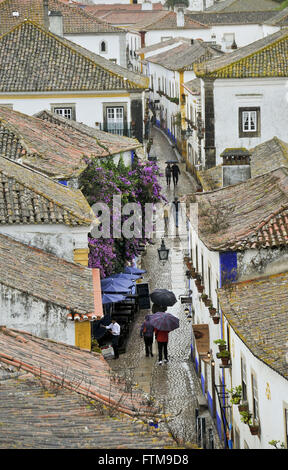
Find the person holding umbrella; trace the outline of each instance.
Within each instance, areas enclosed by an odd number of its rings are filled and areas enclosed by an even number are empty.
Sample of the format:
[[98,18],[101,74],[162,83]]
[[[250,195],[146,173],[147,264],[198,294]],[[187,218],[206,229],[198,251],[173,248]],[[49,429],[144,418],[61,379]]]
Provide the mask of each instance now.
[[140,329],[140,337],[144,338],[145,347],[146,357],[149,357],[149,353],[153,358],[152,345],[153,347],[154,331],[154,327],[151,325],[150,320],[150,315],[146,315],[143,323]]
[[168,163],[165,169],[166,182],[168,187],[169,188],[170,188],[171,178],[172,170],[170,164],[171,163]]

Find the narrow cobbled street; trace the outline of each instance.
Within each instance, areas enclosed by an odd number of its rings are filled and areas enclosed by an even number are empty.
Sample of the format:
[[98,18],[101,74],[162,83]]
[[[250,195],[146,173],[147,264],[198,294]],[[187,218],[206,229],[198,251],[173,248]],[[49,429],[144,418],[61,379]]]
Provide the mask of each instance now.
[[[146,314],[152,312],[148,310],[141,310],[133,323],[127,344],[126,351],[117,361],[110,360],[109,362],[114,372],[123,376],[135,384],[157,403],[161,404],[166,414],[170,416],[169,422],[162,424],[181,442],[197,444],[195,421],[195,410],[198,406],[196,397],[202,395],[201,387],[191,360],[190,352],[192,325],[184,311],[185,306],[179,301],[167,310],[180,319],[180,327],[169,334],[168,351],[169,363],[161,365],[158,364],[157,344],[155,340],[153,347],[153,357],[145,357],[144,339],[140,338],[140,328]],[[163,265],[159,262],[157,250],[160,246],[161,240],[161,234],[156,234],[153,245],[149,245],[142,259],[142,268],[147,270],[143,281],[148,282],[150,292],[157,288],[166,288],[173,291],[177,298],[188,293],[188,283],[183,262],[184,250],[188,248],[186,228],[180,225],[179,232],[165,237],[166,247],[170,250],[168,262]],[[172,181],[171,187],[167,189],[165,176],[160,177],[160,183],[163,189],[163,193],[170,203],[176,196],[180,197],[195,190],[196,184],[192,177],[185,171],[185,164],[179,163],[181,173],[177,187],[174,189]],[[153,143],[152,147],[153,155],[157,155],[157,163],[164,176],[165,161],[177,158],[174,150],[164,134],[158,129],[152,128]],[[220,448],[215,428],[208,411],[203,414],[206,419],[206,429],[213,430],[214,442],[214,448]],[[170,215],[171,222],[174,226],[173,215]]]

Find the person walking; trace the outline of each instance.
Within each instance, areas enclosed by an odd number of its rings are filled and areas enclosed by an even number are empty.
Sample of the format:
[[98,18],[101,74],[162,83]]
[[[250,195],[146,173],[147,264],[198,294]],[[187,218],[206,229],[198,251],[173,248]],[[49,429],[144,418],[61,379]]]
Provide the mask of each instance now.
[[154,330],[155,334],[155,337],[157,341],[158,349],[158,364],[161,365],[163,364],[163,352],[164,354],[164,363],[165,363],[169,362],[168,357],[168,338],[169,332],[167,331],[162,331],[155,328]]
[[169,220],[169,206],[167,202],[164,207],[163,213],[164,221],[164,232],[166,236],[168,234]]
[[170,164],[168,163],[165,169],[166,182],[168,187],[169,189],[170,187],[172,171]]
[[118,359],[119,357],[119,349],[118,351],[120,332],[120,326],[113,317],[111,320],[111,322],[108,326],[100,325],[100,326],[109,330],[112,336],[112,345],[114,353],[114,359]]
[[171,171],[172,169],[172,173],[174,188],[178,183],[178,178],[181,173],[179,168],[177,164],[175,162],[172,166]]
[[180,203],[178,199],[178,197],[175,197],[172,203],[174,207],[174,211],[175,221],[176,228],[178,228],[179,220],[179,207]]
[[146,357],[149,357],[150,354],[152,358],[153,357],[152,346],[153,348],[154,332],[154,328],[150,323],[150,315],[146,315],[143,323],[140,329],[140,337],[144,337],[145,349]]

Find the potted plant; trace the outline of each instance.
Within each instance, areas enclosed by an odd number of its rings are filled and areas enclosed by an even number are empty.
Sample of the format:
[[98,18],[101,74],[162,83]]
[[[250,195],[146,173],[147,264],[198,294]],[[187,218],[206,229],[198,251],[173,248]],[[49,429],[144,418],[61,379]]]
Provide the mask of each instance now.
[[217,345],[218,345],[218,347],[220,352],[226,349],[226,341],[222,339],[218,339],[213,342]]
[[[211,305],[209,308],[209,312],[212,317],[216,314],[216,308]],[[219,316],[218,318],[220,318]]]
[[232,386],[231,390],[227,390],[228,392],[231,396],[230,400],[231,404],[235,405],[239,405],[242,398],[242,387],[240,384],[239,386],[233,387]]
[[222,365],[228,365],[230,358],[230,353],[229,351],[225,349],[220,352],[219,352],[217,357],[219,357],[221,359],[222,363]]
[[238,405],[238,409],[240,414],[242,413],[240,412],[247,411],[248,411],[248,402],[245,401]]
[[249,426],[250,431],[252,435],[257,435],[259,431],[259,422],[253,418],[248,424]]
[[202,292],[201,299],[204,303],[208,298],[207,294],[203,293]]
[[212,306],[212,301],[208,298],[205,300],[204,301],[205,306],[209,308],[210,307]]
[[242,423],[247,424],[247,425],[252,424],[252,415],[247,409],[246,411],[241,411],[240,413],[241,417],[240,419]]
[[220,318],[220,316],[217,316],[211,315],[212,319],[214,323],[215,324],[219,324]]

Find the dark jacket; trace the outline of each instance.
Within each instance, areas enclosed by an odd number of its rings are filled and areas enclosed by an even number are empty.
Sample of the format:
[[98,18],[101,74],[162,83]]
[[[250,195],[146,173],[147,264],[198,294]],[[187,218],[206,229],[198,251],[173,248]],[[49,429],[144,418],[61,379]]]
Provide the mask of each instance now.
[[143,337],[153,337],[154,332],[154,328],[150,323],[150,315],[146,315],[145,320],[142,325],[140,329],[140,336]]
[[169,176],[167,177],[171,176],[172,170],[170,166],[167,166],[165,169],[165,175],[166,177]]
[[179,173],[180,175],[180,170],[178,166],[175,164],[172,166],[172,173],[174,176],[178,176]]

